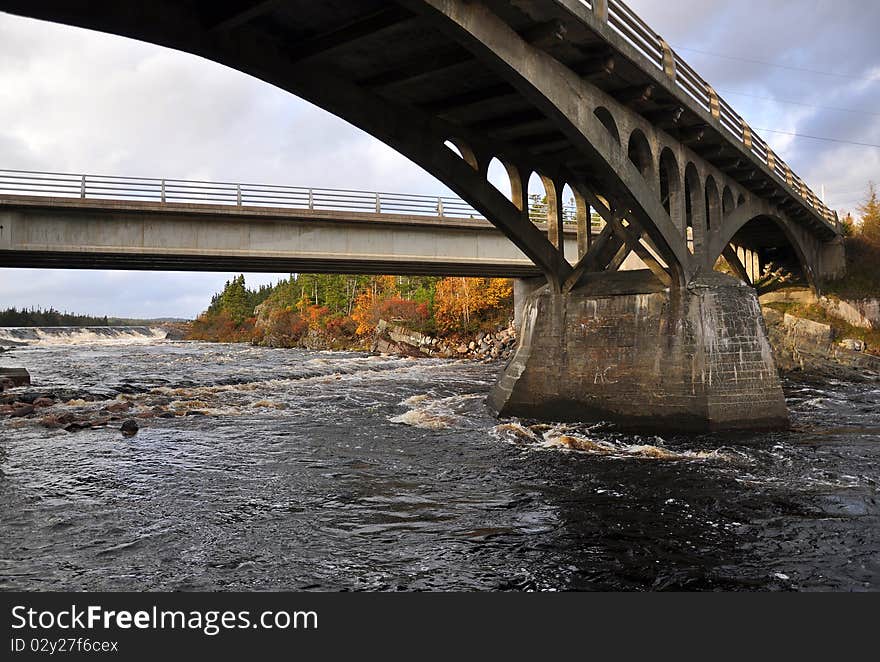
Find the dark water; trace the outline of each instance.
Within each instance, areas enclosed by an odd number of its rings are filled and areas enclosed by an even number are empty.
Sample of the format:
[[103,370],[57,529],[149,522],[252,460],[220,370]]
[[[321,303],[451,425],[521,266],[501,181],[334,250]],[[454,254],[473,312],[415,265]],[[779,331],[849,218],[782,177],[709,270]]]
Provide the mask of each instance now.
[[[184,343],[31,346],[14,350],[14,364],[29,367],[39,388],[67,387],[132,401],[140,412],[159,405],[170,411],[206,414],[144,420],[139,435],[125,440],[117,430],[49,431],[30,421],[0,421],[0,589],[51,590],[423,590],[478,589],[541,590],[877,590],[880,586],[880,384],[786,384],[796,428],[792,433],[753,436],[637,437],[585,426],[536,428],[495,420],[482,403],[498,367],[465,362],[403,359]],[[598,442],[595,453],[557,447],[561,433]],[[67,406],[89,411],[108,403],[75,402]]]

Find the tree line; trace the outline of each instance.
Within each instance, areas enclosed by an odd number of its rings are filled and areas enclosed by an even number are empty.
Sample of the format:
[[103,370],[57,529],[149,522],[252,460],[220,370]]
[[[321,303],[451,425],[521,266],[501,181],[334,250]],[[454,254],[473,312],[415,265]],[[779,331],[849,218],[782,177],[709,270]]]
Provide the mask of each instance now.
[[356,345],[372,335],[380,319],[426,334],[458,337],[484,330],[494,330],[509,323],[513,308],[512,280],[485,278],[447,278],[420,276],[381,276],[325,274],[292,274],[274,285],[250,289],[242,274],[227,282],[222,291],[214,295],[207,310],[194,321],[190,335],[191,339],[232,342],[253,342],[296,347],[306,336],[327,338],[333,346]]
[[116,326],[121,324],[122,320],[113,320],[106,316],[100,317],[67,313],[50,308],[45,310],[38,308],[24,308],[20,309],[13,307],[0,311],[0,327],[44,327],[67,326],[77,327],[90,326]]
[[849,214],[842,222],[843,230],[846,240],[847,264],[847,275],[839,281],[831,284],[831,290],[839,295],[855,298],[880,297],[880,238],[880,201],[875,184],[870,182],[864,201],[858,208],[858,219]]

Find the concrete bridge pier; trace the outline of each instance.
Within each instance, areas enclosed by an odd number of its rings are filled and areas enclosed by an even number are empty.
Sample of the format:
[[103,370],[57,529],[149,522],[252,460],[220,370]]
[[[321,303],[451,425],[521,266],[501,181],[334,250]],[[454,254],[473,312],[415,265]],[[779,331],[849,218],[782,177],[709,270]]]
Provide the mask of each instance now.
[[789,426],[789,417],[755,290],[734,278],[713,272],[699,276],[683,289],[665,289],[648,271],[600,273],[587,285],[566,294],[555,293],[546,285],[526,294],[530,282],[521,283],[521,321],[518,328],[518,348],[490,395],[489,403],[500,415],[575,422],[609,420],[629,429],[691,431],[783,429]]

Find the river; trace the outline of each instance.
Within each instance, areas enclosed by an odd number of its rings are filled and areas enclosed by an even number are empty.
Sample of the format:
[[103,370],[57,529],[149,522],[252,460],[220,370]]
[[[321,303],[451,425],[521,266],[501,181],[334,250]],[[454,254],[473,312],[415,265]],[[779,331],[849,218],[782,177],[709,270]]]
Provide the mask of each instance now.
[[[144,339],[28,345],[1,357],[4,365],[23,365],[31,371],[35,390],[68,390],[69,403],[42,412],[98,410],[111,398],[132,403],[131,415],[165,413],[166,417],[140,418],[140,432],[126,439],[115,426],[73,433],[43,428],[36,419],[0,419],[0,589],[7,590],[716,590],[880,590],[880,384],[785,382],[795,428],[789,433],[655,437],[615,433],[604,426],[544,426],[494,419],[483,402],[500,366],[453,360],[423,360]],[[564,435],[579,441],[587,452],[564,448]]]

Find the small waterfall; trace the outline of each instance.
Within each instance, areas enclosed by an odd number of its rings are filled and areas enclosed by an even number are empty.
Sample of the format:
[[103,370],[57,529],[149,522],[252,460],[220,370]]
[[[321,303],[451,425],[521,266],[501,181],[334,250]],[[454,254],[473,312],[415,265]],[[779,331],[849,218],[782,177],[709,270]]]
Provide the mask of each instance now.
[[160,327],[138,326],[107,326],[105,327],[0,327],[0,345],[57,345],[80,344],[121,344],[150,343],[166,339],[168,331]]

